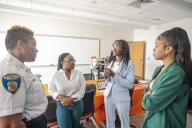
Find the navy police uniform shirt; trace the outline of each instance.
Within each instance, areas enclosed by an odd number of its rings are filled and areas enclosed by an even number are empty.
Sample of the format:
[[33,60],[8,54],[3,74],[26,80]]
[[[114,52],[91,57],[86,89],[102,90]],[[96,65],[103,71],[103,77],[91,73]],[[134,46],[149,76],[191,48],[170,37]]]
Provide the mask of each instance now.
[[0,80],[1,78],[0,87],[0,104],[1,102],[0,109],[0,117],[4,116],[11,115],[18,113],[23,113],[23,117],[21,118],[27,118],[25,119],[30,120],[39,116],[45,112],[47,107],[48,102],[44,90],[44,88],[41,82],[36,76],[32,74],[31,70],[28,68],[16,58],[12,55],[8,53],[0,62]]

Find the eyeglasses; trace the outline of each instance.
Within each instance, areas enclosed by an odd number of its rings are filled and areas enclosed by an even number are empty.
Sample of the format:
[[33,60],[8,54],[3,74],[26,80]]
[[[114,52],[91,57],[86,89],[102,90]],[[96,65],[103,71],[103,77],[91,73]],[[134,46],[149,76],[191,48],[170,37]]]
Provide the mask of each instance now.
[[115,49],[119,49],[123,47],[121,46],[117,46],[119,45],[115,46],[112,46],[111,49],[114,50]]
[[71,60],[69,61],[62,61],[65,62],[70,62],[71,64],[76,63],[76,60]]

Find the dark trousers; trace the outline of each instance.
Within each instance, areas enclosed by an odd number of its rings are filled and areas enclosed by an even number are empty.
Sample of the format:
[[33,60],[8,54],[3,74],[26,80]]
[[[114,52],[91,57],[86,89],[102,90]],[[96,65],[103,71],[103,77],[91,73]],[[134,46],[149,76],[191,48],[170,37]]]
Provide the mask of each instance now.
[[45,117],[46,116],[42,117],[38,122],[31,122],[27,121],[26,123],[24,120],[24,122],[26,126],[26,128],[47,128],[47,121]]

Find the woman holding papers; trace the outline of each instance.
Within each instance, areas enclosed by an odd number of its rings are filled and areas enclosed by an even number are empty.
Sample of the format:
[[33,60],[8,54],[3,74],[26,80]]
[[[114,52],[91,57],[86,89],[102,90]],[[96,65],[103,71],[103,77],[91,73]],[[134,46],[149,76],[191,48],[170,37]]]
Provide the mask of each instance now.
[[129,128],[130,126],[129,112],[130,108],[130,102],[129,87],[131,87],[134,81],[134,66],[133,61],[130,60],[130,52],[128,44],[125,40],[117,40],[113,43],[112,47],[111,54],[108,60],[107,61],[107,67],[105,67],[104,72],[105,79],[107,83],[107,87],[104,93],[105,100],[104,98],[105,103],[106,117],[106,122],[107,128],[114,128],[115,122],[115,117],[116,111],[117,109],[121,122],[121,128]]
[[192,68],[191,51],[191,47],[188,36],[185,30],[181,28],[174,28],[164,32],[157,37],[155,42],[155,46],[153,50],[153,55],[156,60],[163,60],[163,65],[156,68],[153,74],[150,85],[146,88],[144,92],[142,105],[146,112],[145,118],[141,128],[186,128],[187,107],[188,105],[190,89],[192,76]]
[[80,71],[74,69],[76,60],[74,58],[70,53],[64,53],[59,56],[58,61],[58,71],[56,72],[50,77],[50,81],[48,87],[49,94],[56,100],[57,100],[57,110],[56,110],[58,125],[59,123],[59,128],[78,128],[80,123],[80,119],[82,115],[83,109],[83,103],[82,99],[84,95],[86,86],[85,79],[83,75]]

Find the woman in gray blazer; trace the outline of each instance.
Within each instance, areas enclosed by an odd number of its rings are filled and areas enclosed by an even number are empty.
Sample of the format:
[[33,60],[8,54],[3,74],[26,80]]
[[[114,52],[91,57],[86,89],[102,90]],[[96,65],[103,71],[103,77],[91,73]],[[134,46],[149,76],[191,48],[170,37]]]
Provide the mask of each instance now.
[[106,117],[106,122],[107,128],[114,128],[115,122],[115,113],[117,109],[121,122],[121,128],[129,128],[130,126],[129,114],[130,106],[130,102],[129,87],[131,87],[134,81],[134,66],[133,61],[130,60],[130,54],[129,47],[126,41],[124,40],[116,40],[112,46],[112,49],[111,54],[108,60],[106,61],[108,62],[107,66],[104,70],[105,81],[107,82],[107,86],[105,91],[104,94],[105,100],[104,98],[105,103]]

